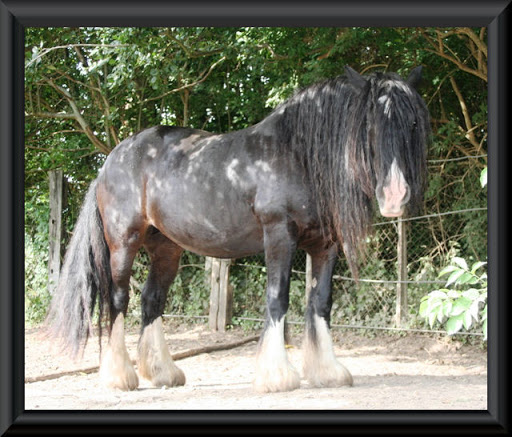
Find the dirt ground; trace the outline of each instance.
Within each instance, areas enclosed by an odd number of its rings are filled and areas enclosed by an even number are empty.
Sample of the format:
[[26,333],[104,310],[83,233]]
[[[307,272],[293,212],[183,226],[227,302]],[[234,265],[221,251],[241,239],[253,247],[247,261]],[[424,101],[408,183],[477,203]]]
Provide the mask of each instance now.
[[[406,336],[380,335],[372,339],[350,331],[334,330],[333,334],[337,358],[353,373],[354,386],[328,389],[311,388],[304,379],[299,389],[287,393],[258,394],[252,391],[251,383],[254,377],[256,341],[251,341],[239,347],[202,354],[178,360],[177,365],[183,369],[187,378],[186,386],[174,388],[155,388],[142,378],[139,388],[131,393],[107,389],[100,384],[98,373],[92,369],[99,361],[97,337],[90,338],[82,360],[74,362],[58,353],[52,343],[41,338],[38,328],[26,331],[25,366],[25,410],[32,410],[220,410],[300,409],[309,410],[391,410],[398,409],[439,410],[487,410],[487,356],[484,350],[475,346],[468,346],[447,338],[432,338],[422,334],[410,334]],[[254,336],[257,332],[245,332],[237,328],[224,333],[210,332],[205,325],[179,325],[175,322],[165,321],[166,337],[172,354],[205,346],[230,343]],[[300,333],[293,333],[288,352],[290,360],[299,371],[301,367]],[[126,340],[131,359],[135,358],[139,330],[134,329],[127,333]]]

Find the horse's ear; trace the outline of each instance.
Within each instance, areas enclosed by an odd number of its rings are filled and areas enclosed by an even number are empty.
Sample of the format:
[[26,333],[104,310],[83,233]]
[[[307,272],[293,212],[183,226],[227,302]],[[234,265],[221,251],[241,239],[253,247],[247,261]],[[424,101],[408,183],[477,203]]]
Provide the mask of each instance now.
[[414,68],[409,75],[406,81],[410,86],[414,88],[418,88],[422,78],[422,72],[423,66],[419,66]]
[[349,66],[347,65],[346,64],[345,69],[346,75],[351,84],[353,84],[356,88],[361,89],[362,89],[366,86],[367,82],[367,80],[363,78],[364,77]]

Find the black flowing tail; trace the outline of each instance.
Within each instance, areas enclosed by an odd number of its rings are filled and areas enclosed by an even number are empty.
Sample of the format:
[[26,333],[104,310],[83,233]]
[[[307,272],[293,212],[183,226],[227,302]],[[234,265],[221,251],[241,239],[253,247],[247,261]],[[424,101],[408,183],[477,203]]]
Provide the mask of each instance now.
[[103,224],[98,208],[96,196],[96,180],[89,188],[71,239],[60,274],[58,285],[52,300],[46,321],[48,334],[59,338],[63,346],[75,356],[83,349],[93,326],[93,319],[96,303],[99,299],[99,331],[101,341],[101,322],[104,314],[110,314],[109,308],[105,311],[105,304],[109,307],[112,284],[112,279],[110,265],[110,252],[105,239]]

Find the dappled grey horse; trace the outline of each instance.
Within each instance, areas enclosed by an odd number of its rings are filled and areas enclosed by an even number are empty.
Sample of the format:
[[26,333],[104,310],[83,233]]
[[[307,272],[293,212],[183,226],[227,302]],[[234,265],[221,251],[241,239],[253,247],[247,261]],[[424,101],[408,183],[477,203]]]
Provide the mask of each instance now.
[[129,280],[135,255],[144,246],[152,263],[142,293],[142,330],[138,348],[138,374],[158,386],[175,386],[185,384],[185,374],[174,364],[164,339],[162,316],[169,287],[175,277],[183,250],[218,258],[236,258],[264,252],[268,275],[266,321],[258,347],[254,389],[265,392],[293,390],[301,385],[298,371],[288,362],[284,339],[284,320],[288,307],[292,257],[299,247],[312,257],[312,288],[307,302],[303,375],[314,386],[352,385],[352,375],[334,356],[330,332],[331,290],[332,271],[338,254],[342,250],[355,277],[358,251],[371,223],[375,197],[382,216],[400,217],[406,208],[417,208],[422,202],[426,170],[426,147],[429,134],[429,117],[425,103],[415,89],[421,77],[421,67],[414,69],[405,81],[394,73],[379,73],[362,76],[347,66],[345,75],[310,86],[298,92],[255,126],[223,135],[187,128],[159,126],[144,130],[120,143],[111,153],[88,192],[71,240],[47,320],[52,330],[75,354],[91,332],[95,307],[99,307],[100,321],[106,318],[110,341],[102,353],[100,373],[107,385],[129,391],[138,387],[139,380],[124,343],[124,324],[129,298]]

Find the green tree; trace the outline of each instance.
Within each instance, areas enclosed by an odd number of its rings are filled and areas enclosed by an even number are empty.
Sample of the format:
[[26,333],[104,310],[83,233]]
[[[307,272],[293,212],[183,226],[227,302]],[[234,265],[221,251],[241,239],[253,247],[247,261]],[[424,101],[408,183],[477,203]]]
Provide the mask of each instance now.
[[[27,271],[41,276],[46,257],[48,210],[48,170],[62,168],[68,182],[68,205],[65,216],[68,234],[76,220],[83,194],[108,154],[121,140],[142,129],[156,124],[185,125],[214,132],[224,132],[241,129],[258,122],[296,89],[322,79],[339,75],[347,64],[361,72],[396,71],[405,77],[415,65],[425,65],[422,92],[432,116],[433,142],[428,159],[441,161],[432,164],[426,202],[429,213],[486,205],[486,196],[473,181],[486,163],[486,158],[450,162],[445,159],[486,155],[487,143],[486,30],[467,28],[243,28],[188,27],[184,28],[107,28],[27,28],[25,59],[25,197],[26,241],[35,254]],[[418,241],[410,246],[410,256],[444,260],[449,254],[447,227],[458,229],[455,239],[460,245],[462,257],[483,259],[486,251],[485,217],[463,218],[453,216],[414,231]],[[28,285],[36,291],[44,281],[29,280]]]

